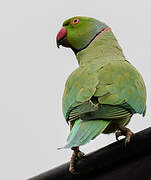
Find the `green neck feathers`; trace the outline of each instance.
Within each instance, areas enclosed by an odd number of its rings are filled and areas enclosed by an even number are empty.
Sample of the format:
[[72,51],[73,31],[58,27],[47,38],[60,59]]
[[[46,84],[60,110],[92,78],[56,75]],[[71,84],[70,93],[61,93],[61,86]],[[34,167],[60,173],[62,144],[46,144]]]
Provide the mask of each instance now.
[[87,48],[78,52],[76,56],[79,64],[79,66],[84,66],[94,61],[99,61],[99,63],[102,59],[103,61],[108,60],[125,60],[125,58],[121,48],[118,43],[112,31],[106,31],[108,32],[104,32],[101,36],[99,36],[93,41],[92,42]]

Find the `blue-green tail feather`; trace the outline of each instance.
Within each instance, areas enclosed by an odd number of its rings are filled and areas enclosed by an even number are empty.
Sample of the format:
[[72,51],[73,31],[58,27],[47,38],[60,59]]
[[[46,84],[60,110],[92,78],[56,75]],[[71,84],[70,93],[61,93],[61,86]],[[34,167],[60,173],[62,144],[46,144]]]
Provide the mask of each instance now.
[[81,119],[77,120],[76,120],[69,135],[67,139],[67,144],[62,148],[70,148],[83,145],[87,143],[91,140],[95,138],[97,136],[102,132],[104,131],[107,126],[108,126],[111,121],[99,120],[82,121]]

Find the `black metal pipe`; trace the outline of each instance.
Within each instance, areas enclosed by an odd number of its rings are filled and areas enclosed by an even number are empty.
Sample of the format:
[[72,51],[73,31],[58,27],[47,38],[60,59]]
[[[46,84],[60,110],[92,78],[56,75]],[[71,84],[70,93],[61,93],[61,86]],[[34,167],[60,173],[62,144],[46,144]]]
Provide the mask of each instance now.
[[94,152],[87,155],[82,159],[77,162],[77,168],[80,172],[80,174],[76,175],[71,174],[68,170],[69,166],[69,162],[53,169],[31,178],[28,180],[67,180],[92,179],[97,180],[95,179],[108,180],[125,180],[123,179],[129,180],[133,179],[142,180],[151,180],[151,127],[135,134],[130,143],[125,146],[124,139],[120,140]]

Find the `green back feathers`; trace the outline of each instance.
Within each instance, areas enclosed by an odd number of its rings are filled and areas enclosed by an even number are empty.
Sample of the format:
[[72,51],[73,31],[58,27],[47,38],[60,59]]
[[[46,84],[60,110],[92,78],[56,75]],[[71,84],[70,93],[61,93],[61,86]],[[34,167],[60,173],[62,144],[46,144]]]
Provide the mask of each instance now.
[[70,75],[66,83],[64,92],[63,97],[63,111],[65,118],[68,111],[69,111],[73,108],[89,100],[94,94],[96,90],[96,87],[99,82],[96,71],[94,72],[93,72],[91,67],[87,68],[89,67],[81,68],[79,67]]
[[100,61],[100,59],[102,63],[102,61],[117,60],[125,60],[125,58],[123,52],[112,31],[111,30],[106,32],[99,36],[93,41],[91,43],[87,48],[77,53],[76,55],[79,65],[82,66],[89,65],[87,64],[93,63],[97,65]]
[[111,61],[108,65],[104,66],[104,68],[100,70],[99,74],[100,82],[97,87],[97,91],[95,92],[95,96],[97,96],[100,103],[105,104],[117,105],[121,105],[126,108],[130,110],[134,113],[144,114],[146,107],[146,90],[144,82],[140,74],[129,62],[125,61]]
[[141,76],[138,72],[129,62],[121,60],[117,61],[116,60],[112,61],[107,61],[99,60],[96,64],[90,63],[86,66],[80,67],[74,71],[68,79],[66,85],[63,97],[63,108],[64,116],[66,117],[68,112],[72,109],[85,102],[91,99],[92,95],[98,97],[98,101],[102,104],[116,105],[120,105],[124,107],[134,113],[144,114],[146,107],[146,91],[144,82]]

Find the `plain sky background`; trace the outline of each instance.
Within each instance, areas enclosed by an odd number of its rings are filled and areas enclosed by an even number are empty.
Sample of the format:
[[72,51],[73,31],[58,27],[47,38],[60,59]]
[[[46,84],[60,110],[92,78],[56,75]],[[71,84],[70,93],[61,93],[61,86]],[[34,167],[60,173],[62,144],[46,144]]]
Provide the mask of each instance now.
[[[110,1],[95,0],[91,1],[79,0],[74,1],[70,0],[0,0],[0,172],[0,179],[6,180],[11,179],[17,180],[26,179],[68,161],[71,155],[71,150],[57,150],[57,148],[65,144],[67,136],[69,132],[69,128],[64,119],[62,112],[62,95],[64,88],[65,81],[69,75],[78,65],[73,52],[69,49],[63,48],[57,49],[55,40],[57,33],[60,29],[64,20],[70,17],[78,15],[94,17],[104,22],[110,26],[119,41],[126,57],[141,73],[146,83],[148,96],[147,103],[148,108],[145,118],[135,115],[129,125],[132,131],[136,132],[145,129],[151,125],[151,115],[150,111],[151,103],[151,42],[151,0],[145,0],[141,1],[133,0],[120,1],[122,0]],[[86,153],[91,152],[108,144],[115,141],[115,137],[112,133],[111,135],[101,135],[93,141],[81,148]]]

